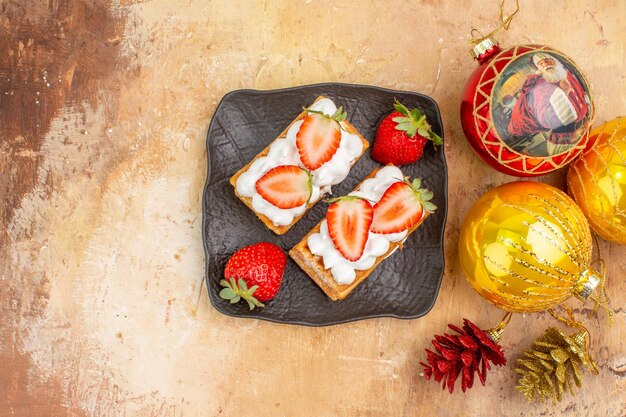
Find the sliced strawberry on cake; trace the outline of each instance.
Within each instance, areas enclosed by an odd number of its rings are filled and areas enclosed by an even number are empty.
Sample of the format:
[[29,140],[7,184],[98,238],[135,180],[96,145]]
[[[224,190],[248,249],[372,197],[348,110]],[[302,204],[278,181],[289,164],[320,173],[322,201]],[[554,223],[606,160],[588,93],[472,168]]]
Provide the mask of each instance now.
[[421,178],[416,178],[410,183],[407,178],[403,181],[399,181],[391,185],[385,192],[379,201],[373,207],[374,215],[370,230],[374,233],[385,234],[397,233],[409,229],[419,221],[424,215],[424,209],[431,214],[437,207],[430,201],[433,197],[433,193],[427,189],[420,188],[421,184]]
[[335,113],[330,116],[320,111],[305,109],[308,114],[304,119],[302,124],[296,136],[296,144],[300,158],[304,166],[310,170],[314,170],[320,167],[325,163],[331,160],[339,147],[341,140],[341,123],[347,115],[340,106]]
[[367,200],[354,196],[345,196],[329,201],[335,201],[329,206],[326,217],[329,235],[334,245],[344,258],[350,261],[356,261],[362,256],[368,239],[369,231],[373,218],[373,209],[371,205]]
[[264,199],[275,206],[282,209],[288,209],[301,206],[309,201],[312,193],[312,177],[306,170],[294,165],[284,165],[273,168],[266,173],[257,181],[255,185],[257,193]]

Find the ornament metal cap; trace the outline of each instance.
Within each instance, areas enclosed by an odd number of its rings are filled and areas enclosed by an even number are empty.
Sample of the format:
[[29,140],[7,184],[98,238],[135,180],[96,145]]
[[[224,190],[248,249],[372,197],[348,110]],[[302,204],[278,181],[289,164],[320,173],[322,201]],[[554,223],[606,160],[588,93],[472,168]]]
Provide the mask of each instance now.
[[512,312],[507,312],[504,316],[502,320],[495,328],[489,329],[484,331],[489,337],[493,342],[498,343],[505,328],[511,320],[512,316]]
[[478,59],[488,51],[497,46],[498,46],[498,42],[492,38],[486,37],[476,44],[471,50],[471,54],[474,59]]
[[581,275],[581,277],[575,289],[574,294],[579,300],[583,301],[587,300],[594,290],[597,287],[601,280],[600,274],[596,271],[592,269],[586,269]]
[[578,346],[582,348],[584,347],[586,338],[588,335],[588,331],[586,330],[582,330],[571,336],[571,337]]

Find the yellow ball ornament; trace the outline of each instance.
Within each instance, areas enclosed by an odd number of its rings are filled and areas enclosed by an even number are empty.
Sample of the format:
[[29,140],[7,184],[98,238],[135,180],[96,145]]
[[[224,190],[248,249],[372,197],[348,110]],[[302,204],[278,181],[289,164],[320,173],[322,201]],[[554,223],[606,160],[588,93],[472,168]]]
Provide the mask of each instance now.
[[573,295],[586,300],[600,280],[600,275],[589,267],[592,254],[592,240],[589,227],[583,214],[572,199],[558,189],[542,183],[525,181],[509,183],[490,190],[479,199],[470,210],[460,231],[459,252],[462,267],[470,284],[481,296],[503,310],[520,313],[542,311],[558,305]]
[[570,166],[567,177],[568,191],[583,211],[594,231],[605,239],[626,245],[626,117],[619,117],[598,127],[592,131],[591,136],[595,143],[594,147],[579,158]]

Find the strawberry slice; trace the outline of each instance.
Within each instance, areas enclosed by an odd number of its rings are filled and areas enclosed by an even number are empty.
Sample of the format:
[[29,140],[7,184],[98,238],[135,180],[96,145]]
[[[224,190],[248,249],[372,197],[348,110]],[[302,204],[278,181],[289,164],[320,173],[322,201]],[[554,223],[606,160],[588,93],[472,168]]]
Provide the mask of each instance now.
[[407,177],[404,181],[400,181],[393,184],[386,190],[382,197],[374,206],[374,216],[371,228],[371,232],[382,234],[397,233],[408,229],[414,225],[422,218],[424,209],[431,214],[437,207],[430,201],[434,194],[429,190],[420,188],[422,179],[416,178],[410,183]]
[[326,217],[330,237],[338,251],[349,261],[356,261],[362,256],[368,238],[368,234],[373,217],[373,209],[371,205],[367,200],[354,196],[343,196],[329,201],[334,202],[329,206]]
[[312,184],[311,175],[305,170],[297,166],[291,165],[283,165],[271,169],[256,182],[255,186],[258,193],[267,201],[278,208],[287,209],[298,207],[308,202],[312,192]]
[[339,147],[341,138],[341,127],[340,122],[346,118],[346,114],[340,106],[332,116],[314,110],[304,109],[308,112],[296,136],[296,145],[303,165],[310,170],[315,170],[331,159]]

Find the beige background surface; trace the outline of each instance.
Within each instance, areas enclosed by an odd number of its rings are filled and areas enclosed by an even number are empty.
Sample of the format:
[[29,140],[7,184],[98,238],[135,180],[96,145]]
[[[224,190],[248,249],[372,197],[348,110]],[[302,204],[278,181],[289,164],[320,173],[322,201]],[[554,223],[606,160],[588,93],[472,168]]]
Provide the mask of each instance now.
[[[266,1],[118,0],[114,3],[59,0],[1,2],[0,114],[0,416],[119,416],[184,417],[207,416],[492,416],[625,416],[626,403],[625,299],[626,247],[601,242],[611,278],[608,285],[617,324],[609,330],[605,314],[588,318],[599,375],[586,377],[582,391],[558,404],[529,405],[514,389],[515,378],[512,366],[490,372],[487,386],[451,396],[418,375],[431,336],[466,317],[485,327],[495,324],[502,314],[482,299],[465,283],[455,250],[460,225],[471,204],[486,190],[514,179],[497,173],[474,156],[464,138],[457,113],[464,81],[476,65],[469,56],[467,39],[472,26],[489,31],[498,20],[498,1]],[[445,151],[449,167],[449,211],[446,232],[446,270],[437,304],[425,318],[415,320],[377,319],[323,328],[298,327],[224,317],[210,306],[203,282],[204,260],[201,236],[201,194],[206,172],[205,134],[215,107],[225,92],[240,88],[270,89],[326,81],[356,82],[431,94],[441,107],[446,131]],[[626,114],[626,42],[624,1],[547,1],[524,1],[509,31],[497,36],[503,45],[534,43],[550,45],[570,55],[591,80],[599,122]],[[514,318],[502,342],[512,360],[553,322],[545,313]],[[540,179],[563,187],[564,171]]]

